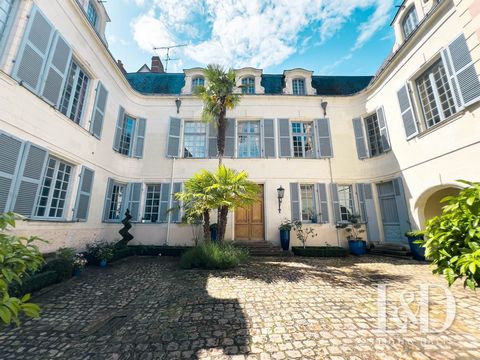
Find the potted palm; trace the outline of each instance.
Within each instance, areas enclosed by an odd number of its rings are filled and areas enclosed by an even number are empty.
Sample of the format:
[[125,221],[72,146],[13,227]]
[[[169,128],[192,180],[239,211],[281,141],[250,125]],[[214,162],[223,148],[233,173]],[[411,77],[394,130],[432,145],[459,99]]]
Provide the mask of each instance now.
[[282,249],[287,251],[290,247],[290,233],[292,229],[295,225],[295,223],[287,219],[286,219],[281,222],[281,223],[279,227],[280,233],[280,241]]
[[348,233],[347,237],[349,248],[350,253],[356,255],[360,256],[366,254],[366,243],[360,235],[366,231],[362,228],[362,224],[358,221],[360,220],[360,215],[354,214],[349,216],[348,222],[342,223],[337,224],[337,228],[342,228]]

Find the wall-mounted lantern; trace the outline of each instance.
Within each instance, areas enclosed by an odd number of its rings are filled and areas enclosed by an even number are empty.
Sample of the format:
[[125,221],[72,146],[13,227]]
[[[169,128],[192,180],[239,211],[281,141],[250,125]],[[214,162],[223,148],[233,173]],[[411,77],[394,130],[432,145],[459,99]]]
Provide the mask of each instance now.
[[326,112],[328,103],[327,101],[322,101],[321,104],[321,106],[324,112],[324,118],[327,114],[327,110]]
[[278,204],[278,212],[281,213],[281,204],[284,197],[284,194],[285,190],[281,185],[278,189],[277,187]]
[[180,98],[178,96],[175,101],[175,103],[177,110],[177,114],[179,114],[179,112],[181,105],[182,102]]

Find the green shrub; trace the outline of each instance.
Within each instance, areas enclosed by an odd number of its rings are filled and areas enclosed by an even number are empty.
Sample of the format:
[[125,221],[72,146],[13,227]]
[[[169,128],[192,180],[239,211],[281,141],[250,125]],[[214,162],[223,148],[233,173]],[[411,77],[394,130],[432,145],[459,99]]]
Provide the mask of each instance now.
[[446,197],[441,201],[448,203],[443,209],[442,215],[429,220],[426,227],[426,239],[423,245],[426,249],[425,257],[432,260],[434,267],[433,272],[445,275],[449,285],[453,284],[457,279],[464,279],[464,286],[474,289],[480,286],[480,183],[461,181],[469,186],[460,191],[459,195]]
[[53,271],[57,274],[57,278],[58,282],[60,282],[71,278],[74,266],[73,265],[73,261],[65,258],[57,258],[46,262],[41,271],[43,272],[48,271]]
[[110,244],[104,241],[87,245],[87,252],[92,258],[96,260],[96,262],[100,262],[102,260],[110,261],[113,259],[115,252],[115,246],[114,244]]
[[426,231],[409,231],[405,233],[405,236],[408,238],[420,238],[424,236],[425,232]]
[[50,285],[60,282],[58,279],[58,275],[56,271],[51,270],[41,272],[31,275],[26,276],[21,283],[16,282],[12,283],[10,289],[12,293],[16,296],[22,296],[39,290]]
[[207,242],[188,250],[181,256],[180,263],[181,267],[185,269],[197,268],[212,269],[226,269],[235,267],[244,262],[248,259],[248,254],[247,250],[239,248],[227,243],[223,244],[220,244],[212,242]]
[[133,249],[130,247],[124,247],[122,248],[116,248],[115,251],[114,255],[111,261],[116,261],[130,256],[135,255],[135,249]]
[[343,257],[347,256],[348,252],[346,248],[334,246],[314,246],[310,247],[308,246],[304,248],[302,247],[292,247],[292,251],[295,255],[299,256],[312,257]]

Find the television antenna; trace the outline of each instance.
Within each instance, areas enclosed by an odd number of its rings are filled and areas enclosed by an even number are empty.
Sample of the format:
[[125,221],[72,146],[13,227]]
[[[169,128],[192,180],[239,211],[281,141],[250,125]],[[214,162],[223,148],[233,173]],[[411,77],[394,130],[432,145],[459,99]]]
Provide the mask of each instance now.
[[176,45],[161,47],[154,47],[153,50],[166,50],[166,55],[164,59],[163,59],[165,62],[165,72],[169,71],[168,70],[168,62],[171,61],[180,60],[177,58],[171,58],[170,55],[170,49],[174,48],[183,47],[187,46],[187,44],[178,44],[180,45]]

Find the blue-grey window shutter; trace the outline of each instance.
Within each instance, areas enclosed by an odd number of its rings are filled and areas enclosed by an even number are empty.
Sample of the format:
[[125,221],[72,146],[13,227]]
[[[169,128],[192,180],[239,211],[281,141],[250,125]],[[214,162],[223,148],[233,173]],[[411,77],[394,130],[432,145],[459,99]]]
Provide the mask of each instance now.
[[208,156],[211,158],[217,157],[218,153],[217,141],[218,131],[217,126],[215,121],[211,121],[209,124],[208,139]]
[[330,186],[331,190],[332,202],[334,218],[335,223],[339,223],[341,220],[340,205],[339,207],[338,191],[337,184],[332,182]]
[[171,199],[170,183],[163,183],[161,186],[160,202],[159,215],[159,222],[163,222],[164,223],[168,222],[168,217],[169,213],[168,211],[170,207],[170,197]]
[[43,73],[48,57],[55,30],[51,24],[36,6],[33,7],[15,62],[15,66],[13,72],[13,77],[22,83],[26,87],[39,95]]
[[167,157],[178,157],[179,155],[180,145],[181,119],[177,118],[170,117],[170,121],[168,138],[167,145]]
[[479,76],[476,71],[474,62],[473,61],[464,35],[463,33],[453,41],[448,47],[447,56],[447,64],[450,63],[447,67],[447,69],[450,73],[454,88],[458,86],[460,98],[459,107],[465,107],[479,100],[480,100],[480,83]]
[[327,193],[326,184],[324,183],[318,183],[317,185],[318,201],[318,207],[317,212],[321,213],[320,214],[320,217],[319,222],[322,223],[328,223],[329,221],[328,204]]
[[366,223],[367,236],[369,241],[378,242],[380,241],[380,237],[379,224],[377,219],[377,215],[374,198],[373,197],[372,184],[368,183],[360,184],[363,189],[364,201],[364,213],[365,211],[364,220]]
[[143,158],[145,140],[146,126],[146,119],[144,118],[139,118],[138,117],[136,127],[137,125],[137,129],[135,132],[135,145],[134,149],[133,156],[137,158]]
[[225,144],[224,156],[227,157],[234,157],[235,153],[235,140],[236,120],[233,118],[228,118],[227,121]]
[[279,144],[279,156],[282,157],[291,157],[292,155],[291,151],[292,151],[291,147],[290,136],[290,126],[289,119],[278,119]]
[[317,150],[318,148],[318,154],[319,158],[329,158],[333,157],[333,153],[332,146],[330,126],[328,118],[322,118],[316,120],[317,135],[318,141]]
[[123,212],[129,209],[133,222],[138,222],[140,213],[140,202],[142,190],[142,183],[129,183],[127,186],[127,195],[128,201],[126,207]]
[[299,183],[290,183],[290,191],[291,211],[292,221],[294,221],[301,220],[300,211],[299,187]]
[[19,184],[16,188],[15,203],[13,207],[13,211],[27,217],[32,216],[38,193],[42,184],[44,171],[48,160],[48,151],[30,143],[27,143],[25,148],[23,161],[19,171],[21,175]]
[[0,133],[0,209],[0,213],[2,213],[10,210],[13,199],[13,194],[16,180],[17,180],[21,163],[23,153],[24,145],[22,141],[4,133]]
[[275,149],[275,136],[274,119],[263,119],[262,122],[262,138],[263,136],[262,145],[263,157],[268,158],[276,158]]
[[172,203],[171,220],[172,223],[177,223],[181,222],[181,203],[180,201],[176,199],[175,194],[181,192],[182,188],[182,183],[176,181],[173,185]]
[[90,131],[96,138],[101,139],[101,137],[105,115],[107,99],[108,99],[108,92],[101,82],[99,80],[96,90],[96,94],[91,123],[90,124]]
[[408,83],[397,92],[398,101],[405,131],[405,133],[407,140],[417,135],[418,131],[417,123],[414,110],[412,105]]
[[390,141],[387,125],[386,123],[384,107],[382,106],[376,110],[379,127],[381,138],[382,143],[383,151],[386,152],[391,150],[391,146]]
[[354,132],[358,158],[360,159],[364,159],[368,157],[366,148],[363,128],[362,123],[362,119],[360,117],[352,119]]
[[411,226],[409,216],[403,184],[402,178],[398,177],[393,180],[393,182],[395,193],[395,199],[397,207],[398,215],[400,226],[401,234],[411,230]]
[[359,213],[361,222],[366,222],[366,212],[365,197],[364,188],[363,184],[355,184],[355,188],[357,195],[359,206]]
[[81,171],[79,184],[75,206],[74,211],[73,220],[80,221],[85,221],[88,219],[88,215],[91,196],[93,186],[94,176],[94,171],[86,167],[82,167]]
[[58,107],[68,72],[71,59],[72,51],[70,47],[60,34],[56,32],[52,45],[47,63],[44,72],[44,77],[42,86],[41,95],[46,101],[56,107]]
[[122,134],[124,125],[125,117],[125,109],[121,106],[119,106],[119,111],[118,113],[116,125],[114,139],[113,148],[115,151],[119,151],[121,139]]
[[104,211],[103,220],[106,221],[110,221],[109,219],[109,215],[111,204],[114,181],[112,178],[108,178],[106,189],[105,200]]

